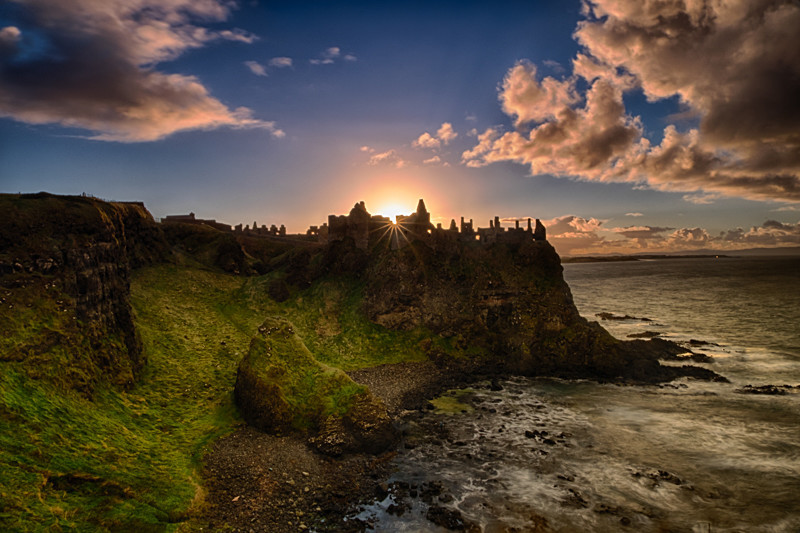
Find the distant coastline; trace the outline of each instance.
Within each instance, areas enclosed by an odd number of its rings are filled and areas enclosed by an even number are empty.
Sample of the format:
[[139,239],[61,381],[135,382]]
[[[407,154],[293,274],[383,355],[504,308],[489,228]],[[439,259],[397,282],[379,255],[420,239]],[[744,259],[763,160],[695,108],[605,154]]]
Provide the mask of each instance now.
[[782,256],[800,256],[800,247],[776,247],[774,248],[756,248],[720,251],[705,249],[699,250],[695,253],[675,254],[635,254],[566,256],[561,256],[561,263],[617,262],[647,260],[672,259],[700,259],[729,258],[763,256],[775,257]]
[[602,262],[618,262],[648,260],[673,259],[732,258],[737,256],[715,254],[689,255],[680,255],[655,254],[651,255],[625,255],[603,256],[566,256],[561,258],[561,263],[579,263]]

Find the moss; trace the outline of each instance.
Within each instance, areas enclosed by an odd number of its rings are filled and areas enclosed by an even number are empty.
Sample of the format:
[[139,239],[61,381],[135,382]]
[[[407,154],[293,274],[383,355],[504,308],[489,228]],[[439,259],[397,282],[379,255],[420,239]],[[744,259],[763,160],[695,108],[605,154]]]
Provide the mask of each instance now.
[[258,328],[259,334],[252,340],[247,354],[239,364],[235,391],[238,404],[248,422],[269,431],[284,431],[290,428],[316,431],[328,416],[346,414],[357,396],[365,393],[365,387],[357,385],[342,371],[319,363],[308,350],[288,320],[277,317],[270,317]]
[[246,420],[258,428],[275,433],[298,431],[316,437],[311,441],[324,452],[335,455],[347,450],[358,451],[381,451],[393,441],[393,431],[383,403],[372,395],[366,388],[355,383],[342,371],[319,363],[308,350],[288,320],[271,316],[258,328],[259,334],[252,340],[247,354],[239,364],[235,392],[237,404]]

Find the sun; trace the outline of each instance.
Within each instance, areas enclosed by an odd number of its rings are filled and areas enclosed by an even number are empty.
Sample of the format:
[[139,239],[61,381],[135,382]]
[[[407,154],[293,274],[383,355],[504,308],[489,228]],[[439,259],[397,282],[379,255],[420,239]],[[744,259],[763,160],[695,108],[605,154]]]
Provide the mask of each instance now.
[[374,213],[390,218],[393,224],[396,224],[396,219],[397,215],[403,215],[411,213],[414,210],[401,203],[396,201],[388,201],[377,206]]

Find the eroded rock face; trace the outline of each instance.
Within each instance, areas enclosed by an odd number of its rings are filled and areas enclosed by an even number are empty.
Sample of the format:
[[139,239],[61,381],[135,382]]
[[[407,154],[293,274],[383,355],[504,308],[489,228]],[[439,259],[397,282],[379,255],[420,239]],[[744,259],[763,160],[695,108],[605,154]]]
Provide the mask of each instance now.
[[[141,343],[135,328],[130,304],[129,275],[132,266],[140,266],[162,259],[166,253],[167,245],[150,213],[140,203],[110,203],[87,197],[61,197],[42,193],[30,195],[0,195],[4,215],[0,224],[0,285],[7,288],[10,300],[25,301],[29,310],[43,304],[39,319],[53,325],[41,338],[53,338],[53,342],[29,343],[22,334],[8,358],[16,361],[35,360],[37,368],[28,369],[40,378],[55,374],[41,369],[47,365],[66,368],[70,373],[60,372],[62,385],[90,394],[98,381],[107,381],[120,386],[132,385],[144,365]],[[11,321],[7,335],[14,337],[19,333]],[[56,310],[52,310],[47,301],[56,298]],[[60,350],[58,355],[51,355],[53,349]]]
[[560,258],[547,241],[528,241],[523,243],[480,246],[456,242],[428,245],[416,242],[399,251],[373,250],[363,275],[366,281],[363,307],[369,319],[388,328],[406,330],[421,326],[445,337],[461,337],[465,345],[477,347],[489,355],[490,363],[507,372],[529,375],[554,375],[603,379],[630,379],[638,381],[656,381],[673,378],[676,370],[661,366],[657,359],[674,357],[674,351],[687,351],[668,341],[624,343],[615,339],[597,323],[589,322],[580,316],[562,274]]

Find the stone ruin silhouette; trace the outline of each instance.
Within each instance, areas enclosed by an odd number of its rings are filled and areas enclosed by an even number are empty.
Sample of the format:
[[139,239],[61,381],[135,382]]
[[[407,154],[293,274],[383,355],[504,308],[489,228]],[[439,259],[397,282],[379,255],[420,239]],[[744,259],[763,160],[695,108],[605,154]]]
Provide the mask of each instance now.
[[358,248],[365,250],[385,240],[394,249],[399,249],[415,241],[421,241],[429,244],[449,242],[478,242],[484,245],[496,243],[519,244],[528,241],[546,241],[546,229],[538,218],[532,226],[532,218],[527,218],[527,228],[520,228],[520,220],[515,220],[515,228],[502,228],[499,216],[489,221],[489,228],[475,228],[472,218],[468,223],[462,216],[458,227],[454,218],[445,230],[441,224],[433,225],[423,199],[419,199],[416,211],[408,215],[397,215],[394,223],[389,217],[369,214],[363,201],[356,203],[348,215],[329,215],[328,223],[319,228],[312,226],[307,233],[318,236],[320,242],[328,243],[352,238]]

